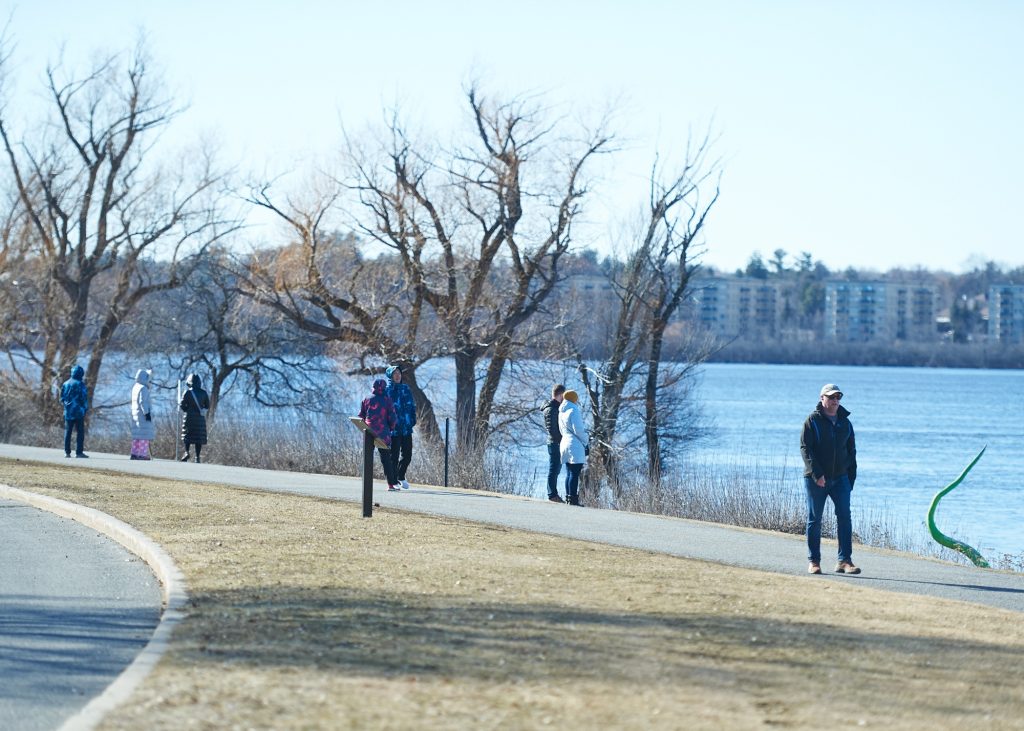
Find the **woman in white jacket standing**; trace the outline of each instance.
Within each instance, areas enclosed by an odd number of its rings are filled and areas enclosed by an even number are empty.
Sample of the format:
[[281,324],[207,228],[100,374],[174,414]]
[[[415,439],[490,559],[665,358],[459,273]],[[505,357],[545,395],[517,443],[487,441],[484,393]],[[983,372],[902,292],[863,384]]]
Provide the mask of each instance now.
[[151,405],[149,384],[151,372],[141,368],[137,372],[131,395],[131,429],[132,443],[130,460],[150,460],[150,443],[155,437],[155,427],[152,421]]
[[562,463],[566,464],[567,473],[565,483],[566,502],[571,505],[580,505],[578,492],[580,475],[585,464],[588,451],[589,437],[578,402],[578,392],[568,389],[563,395],[563,401],[559,409],[558,422],[562,437],[560,449]]

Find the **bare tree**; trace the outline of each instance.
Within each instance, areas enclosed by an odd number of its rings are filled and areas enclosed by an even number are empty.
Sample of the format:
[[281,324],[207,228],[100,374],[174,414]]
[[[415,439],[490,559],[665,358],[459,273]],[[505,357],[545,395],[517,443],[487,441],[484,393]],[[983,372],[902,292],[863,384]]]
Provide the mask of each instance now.
[[[351,345],[369,373],[389,362],[402,362],[427,436],[436,434],[433,404],[416,380],[416,368],[434,358],[451,357],[455,364],[456,416],[460,449],[483,447],[496,414],[496,402],[503,371],[524,344],[522,329],[559,282],[559,262],[572,243],[572,226],[586,191],[581,178],[586,162],[609,147],[609,138],[599,131],[572,145],[557,139],[542,110],[522,99],[492,104],[473,86],[466,92],[473,133],[464,145],[448,149],[415,142],[395,116],[389,121],[384,142],[365,150],[352,141],[348,149],[353,177],[338,188],[323,186],[303,201],[274,199],[268,186],[255,187],[249,201],[274,213],[292,232],[293,242],[254,259],[247,278],[248,293],[322,339]],[[366,240],[381,245],[389,255],[372,258],[353,252],[339,252],[325,220],[335,211],[347,213]],[[344,267],[330,261],[340,253],[346,256]],[[345,200],[346,188],[359,196],[354,203]]]
[[[356,185],[363,206],[360,224],[363,233],[397,253],[414,306],[430,308],[445,339],[432,355],[452,357],[455,365],[456,414],[459,449],[477,449],[486,443],[503,370],[522,344],[519,328],[534,315],[559,281],[559,261],[570,249],[573,225],[586,192],[582,171],[593,156],[608,150],[611,138],[599,128],[574,145],[560,145],[546,113],[529,100],[518,98],[505,102],[488,100],[474,84],[466,94],[475,134],[464,147],[442,152],[418,144],[396,118],[391,121],[385,148],[356,158]],[[487,362],[482,375],[477,371],[484,358]]]
[[432,402],[416,380],[416,367],[430,358],[431,348],[421,348],[424,339],[420,327],[423,313],[422,302],[409,297],[409,288],[401,282],[401,267],[385,258],[367,259],[361,253],[355,237],[341,237],[327,224],[344,190],[338,183],[322,180],[303,199],[275,198],[268,183],[254,188],[248,196],[249,202],[270,212],[284,224],[291,241],[282,247],[255,252],[235,266],[241,293],[267,307],[319,341],[339,345],[359,363],[355,373],[380,373],[386,363],[402,363],[405,371],[405,382],[410,388],[416,401],[420,433],[429,441],[439,442],[440,436]]
[[151,359],[155,343],[166,365],[165,370],[182,378],[189,372],[201,372],[210,395],[209,420],[216,417],[222,397],[237,389],[253,402],[265,408],[293,408],[324,412],[330,404],[324,401],[324,387],[334,370],[308,334],[287,325],[279,313],[261,306],[242,294],[227,251],[213,246],[186,282],[170,296],[166,293],[148,299],[118,342],[119,349]]
[[[53,420],[59,414],[50,386],[87,350],[87,381],[97,383],[108,347],[117,329],[148,294],[179,286],[197,260],[196,253],[235,227],[235,221],[223,219],[219,196],[222,179],[207,156],[192,156],[177,169],[162,169],[154,159],[158,132],[172,122],[179,112],[161,92],[161,85],[150,70],[142,40],[131,54],[107,56],[82,77],[69,76],[59,64],[46,69],[46,89],[52,118],[30,125],[31,132],[20,138],[14,133],[8,107],[0,108],[0,135],[18,203],[29,223],[31,242],[30,255],[42,276],[36,285],[35,322],[19,323],[10,337],[28,368],[17,367],[6,374],[31,390],[38,405]],[[157,280],[139,262],[153,255],[170,262]],[[107,281],[102,298],[94,285]]]
[[[626,260],[609,274],[619,305],[609,331],[609,356],[594,370],[580,358],[580,372],[588,393],[593,423],[592,443],[594,456],[615,483],[621,419],[637,401],[643,404],[640,414],[649,474],[654,480],[660,476],[664,457],[664,439],[674,437],[678,428],[668,416],[670,408],[680,404],[667,397],[710,352],[708,345],[694,339],[685,363],[664,364],[665,334],[685,301],[691,277],[697,268],[698,248],[707,216],[718,199],[718,163],[708,160],[710,141],[706,135],[696,146],[688,147],[682,170],[666,181],[657,161],[652,169],[648,204],[636,237],[625,248]],[[715,180],[711,195],[702,193]]]

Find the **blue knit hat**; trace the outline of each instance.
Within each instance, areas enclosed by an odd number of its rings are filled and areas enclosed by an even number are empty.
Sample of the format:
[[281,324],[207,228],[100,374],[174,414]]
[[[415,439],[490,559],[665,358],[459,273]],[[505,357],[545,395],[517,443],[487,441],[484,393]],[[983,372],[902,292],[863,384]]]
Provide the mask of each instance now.
[[393,374],[397,371],[402,373],[402,369],[397,365],[393,365],[386,368],[385,374],[389,380],[393,380]]

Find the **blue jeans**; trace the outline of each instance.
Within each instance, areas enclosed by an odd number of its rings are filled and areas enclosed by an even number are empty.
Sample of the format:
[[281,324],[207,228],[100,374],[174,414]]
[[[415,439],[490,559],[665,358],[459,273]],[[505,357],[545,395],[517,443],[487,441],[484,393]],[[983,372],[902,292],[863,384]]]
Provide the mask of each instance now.
[[819,487],[811,477],[805,477],[805,485],[808,513],[806,532],[809,561],[820,563],[821,521],[827,497],[832,499],[837,521],[838,562],[852,562],[852,526],[850,506],[852,488],[847,475],[826,480],[825,487]]
[[84,451],[84,417],[76,419],[65,419],[64,448],[66,454],[70,454],[71,435],[73,429],[77,431],[76,438],[76,454],[82,454]]
[[547,444],[549,456],[549,467],[547,479],[547,487],[548,497],[558,497],[557,481],[561,468],[560,444],[555,443]]
[[584,465],[581,463],[577,464],[566,464],[565,492],[567,501],[573,502],[575,504],[578,499],[578,489],[581,473]]

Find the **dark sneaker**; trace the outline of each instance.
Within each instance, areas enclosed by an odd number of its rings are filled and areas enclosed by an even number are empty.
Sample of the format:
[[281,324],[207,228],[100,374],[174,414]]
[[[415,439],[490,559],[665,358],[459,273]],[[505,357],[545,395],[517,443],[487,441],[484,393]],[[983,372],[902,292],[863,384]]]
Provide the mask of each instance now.
[[71,457],[71,453],[70,452],[66,452],[65,454],[65,458],[69,458]]
[[179,461],[184,462],[188,462],[190,458],[190,454],[186,453],[181,457]]
[[861,569],[849,562],[839,562],[836,567],[835,571],[836,573],[853,575],[861,573]]
[[547,499],[552,502],[559,503],[564,503],[564,501],[558,494],[550,496]]
[[84,453],[76,453],[76,458],[88,458],[88,455]]
[[811,561],[808,566],[808,574],[821,574],[822,572],[819,562],[815,562]]
[[388,491],[399,491],[402,489],[397,485],[389,484],[388,487]]

